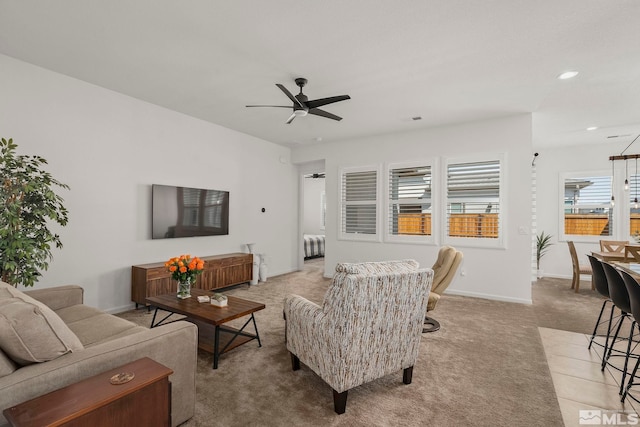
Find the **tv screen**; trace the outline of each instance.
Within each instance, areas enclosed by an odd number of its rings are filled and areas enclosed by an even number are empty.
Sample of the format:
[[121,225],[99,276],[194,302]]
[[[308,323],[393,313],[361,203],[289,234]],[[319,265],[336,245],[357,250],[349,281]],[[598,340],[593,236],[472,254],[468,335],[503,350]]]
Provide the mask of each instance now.
[[223,191],[152,184],[152,238],[155,239],[218,235],[228,235],[229,203],[229,192]]

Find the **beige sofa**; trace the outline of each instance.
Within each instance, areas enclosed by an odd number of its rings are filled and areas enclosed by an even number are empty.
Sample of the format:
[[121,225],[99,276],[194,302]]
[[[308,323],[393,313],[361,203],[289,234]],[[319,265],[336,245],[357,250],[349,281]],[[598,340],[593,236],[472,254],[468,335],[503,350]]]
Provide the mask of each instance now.
[[[195,409],[195,380],[197,360],[197,327],[187,321],[179,321],[152,329],[148,329],[83,304],[83,288],[72,285],[21,292],[0,281],[0,364],[0,411],[19,403],[143,357],[149,357],[172,369],[174,373],[169,378],[172,384],[172,425],[176,426],[192,417]],[[8,425],[6,419],[0,414],[0,426]]]

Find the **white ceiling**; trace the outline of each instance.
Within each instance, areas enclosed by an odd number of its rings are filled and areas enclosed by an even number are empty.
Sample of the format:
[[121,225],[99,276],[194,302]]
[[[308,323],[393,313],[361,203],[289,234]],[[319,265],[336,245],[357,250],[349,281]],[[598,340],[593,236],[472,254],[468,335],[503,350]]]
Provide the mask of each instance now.
[[[634,0],[420,0],[294,0],[186,0],[182,1],[156,0],[0,0],[0,53],[211,122],[279,144],[293,146],[397,132],[527,112],[534,112],[534,147],[564,144],[606,143],[613,134],[630,141],[640,133],[640,1]],[[311,99],[347,94],[353,99],[322,107],[344,119],[339,122],[316,116],[298,118],[288,125],[284,124],[291,112],[282,108],[245,108],[247,104],[289,105],[290,101],[274,84],[279,82],[296,94],[295,77],[305,77],[310,81],[303,91]],[[555,78],[569,68],[581,72],[575,79],[562,81]],[[599,126],[598,131],[586,132],[588,126]]]

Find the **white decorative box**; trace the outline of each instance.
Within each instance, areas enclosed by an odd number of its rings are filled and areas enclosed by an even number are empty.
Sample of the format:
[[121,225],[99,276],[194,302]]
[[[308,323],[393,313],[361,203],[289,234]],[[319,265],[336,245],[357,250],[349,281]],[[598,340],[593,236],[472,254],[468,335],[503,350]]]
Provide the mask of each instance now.
[[227,306],[228,302],[228,298],[223,294],[218,293],[214,293],[211,297],[210,299],[211,305],[217,306],[219,307],[223,307]]
[[204,302],[208,302],[210,301],[210,297],[205,295],[206,296],[197,296],[198,302],[202,303]]

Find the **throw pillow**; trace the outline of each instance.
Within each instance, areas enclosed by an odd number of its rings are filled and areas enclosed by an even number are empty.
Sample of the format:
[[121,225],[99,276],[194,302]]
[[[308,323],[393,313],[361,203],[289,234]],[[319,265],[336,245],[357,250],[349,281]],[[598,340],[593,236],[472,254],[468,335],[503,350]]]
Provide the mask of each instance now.
[[[44,304],[26,295],[12,287],[1,287],[0,298],[0,348],[11,359],[19,365],[24,365],[51,360],[69,352],[83,349],[81,342],[56,313]],[[8,291],[11,297],[6,296]]]

